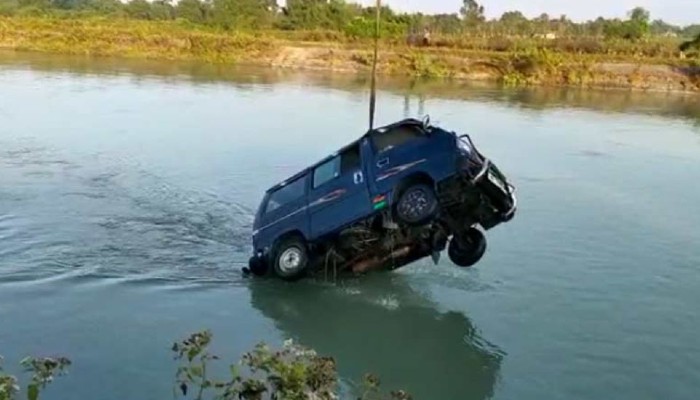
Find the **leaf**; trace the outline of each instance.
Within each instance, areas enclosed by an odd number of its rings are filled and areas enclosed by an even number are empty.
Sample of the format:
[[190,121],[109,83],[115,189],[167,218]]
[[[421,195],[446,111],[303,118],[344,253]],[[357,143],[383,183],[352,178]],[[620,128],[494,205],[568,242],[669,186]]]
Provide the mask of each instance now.
[[187,388],[188,390],[187,384],[183,382],[180,386],[180,390],[182,391],[183,396],[186,396],[187,394]]
[[37,400],[39,395],[39,391],[38,386],[37,384],[29,384],[27,388],[27,399],[30,400]]
[[202,377],[203,371],[202,367],[200,366],[192,366],[190,369],[192,375],[196,377]]
[[197,348],[191,348],[188,352],[187,357],[188,355],[188,360],[191,362],[198,354],[199,352]]

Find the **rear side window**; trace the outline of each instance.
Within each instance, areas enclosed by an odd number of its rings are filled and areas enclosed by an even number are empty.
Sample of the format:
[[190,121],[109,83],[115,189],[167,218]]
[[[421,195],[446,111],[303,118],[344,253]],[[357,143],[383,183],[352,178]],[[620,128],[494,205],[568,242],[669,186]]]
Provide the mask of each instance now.
[[266,213],[274,210],[288,203],[303,197],[305,193],[305,177],[301,177],[296,180],[278,189],[270,195],[266,208]]
[[413,126],[400,126],[385,132],[375,134],[372,139],[377,152],[382,152],[390,149],[394,147],[402,145],[418,138],[423,137],[423,134],[419,127]]

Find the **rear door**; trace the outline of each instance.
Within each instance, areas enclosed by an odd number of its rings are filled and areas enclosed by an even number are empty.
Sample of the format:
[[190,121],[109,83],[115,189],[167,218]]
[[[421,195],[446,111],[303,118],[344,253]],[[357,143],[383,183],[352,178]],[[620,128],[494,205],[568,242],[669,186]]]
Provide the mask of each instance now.
[[309,211],[311,223],[311,234],[313,238],[322,236],[370,214],[372,210],[370,203],[366,174],[362,167],[359,142],[345,149],[339,154],[319,165],[311,173],[311,186],[309,194]]

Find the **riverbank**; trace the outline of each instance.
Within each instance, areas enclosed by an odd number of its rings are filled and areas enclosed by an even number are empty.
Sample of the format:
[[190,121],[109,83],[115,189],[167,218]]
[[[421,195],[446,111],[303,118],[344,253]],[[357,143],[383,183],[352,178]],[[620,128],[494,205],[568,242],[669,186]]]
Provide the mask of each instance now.
[[[176,21],[142,21],[110,18],[68,19],[33,17],[0,17],[0,48],[25,51],[174,60],[196,60],[220,64],[257,65],[288,69],[318,70],[348,73],[369,73],[373,53],[368,41],[330,41],[321,36],[305,35],[292,36],[281,32],[227,32]],[[381,48],[378,70],[380,74],[402,76],[447,78],[476,81],[492,81],[512,85],[572,86],[590,88],[626,88],[661,91],[700,92],[700,68],[691,60],[606,56],[602,54],[567,53],[535,47],[512,51],[486,51],[438,47],[412,47],[395,43],[384,43]]]

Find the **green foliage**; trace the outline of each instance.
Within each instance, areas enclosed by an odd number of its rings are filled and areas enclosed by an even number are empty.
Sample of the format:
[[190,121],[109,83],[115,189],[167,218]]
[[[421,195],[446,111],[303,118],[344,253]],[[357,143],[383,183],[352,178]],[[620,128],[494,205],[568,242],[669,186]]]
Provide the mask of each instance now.
[[65,357],[55,358],[37,358],[27,357],[21,361],[21,365],[25,368],[25,372],[31,373],[30,381],[27,386],[27,400],[38,400],[40,391],[45,389],[47,385],[53,381],[55,376],[60,376],[67,373],[67,368],[71,365],[71,361]]
[[3,359],[0,355],[0,400],[13,400],[19,391],[19,384],[17,378],[11,375],[4,373],[3,366]]
[[463,5],[460,10],[460,14],[462,15],[464,23],[467,27],[475,27],[481,24],[486,20],[485,15],[485,10],[483,5],[481,5],[474,0],[464,0]]
[[270,28],[276,11],[276,3],[272,0],[213,0],[212,16],[215,23],[220,26],[226,29],[250,29],[254,27],[258,29]]
[[198,0],[179,0],[176,6],[175,13],[178,17],[196,24],[204,24],[209,23],[212,19],[212,14],[213,6],[211,2]]
[[612,38],[623,38],[629,40],[639,40],[647,36],[651,32],[650,14],[645,8],[637,7],[629,12],[629,19],[625,21],[616,20],[610,21],[605,25],[604,30],[607,37]]
[[693,24],[695,25],[690,25],[681,30],[681,33],[683,37],[690,38],[700,35],[700,24]]
[[[38,400],[41,392],[57,377],[67,373],[67,368],[71,365],[71,361],[65,357],[53,358],[36,358],[28,357],[21,361],[21,365],[25,372],[30,374],[30,380],[26,387],[27,400]],[[4,373],[2,366],[2,357],[0,357],[0,400],[15,400],[17,395],[20,391],[20,385],[18,379],[14,376]]]
[[[334,400],[339,398],[337,392],[338,380],[335,359],[321,355],[288,339],[280,350],[273,350],[263,343],[256,345],[254,349],[244,354],[238,363],[229,365],[226,378],[219,380],[210,377],[212,363],[220,360],[219,356],[211,353],[209,349],[213,336],[209,329],[192,334],[183,340],[174,343],[171,349],[179,363],[175,375],[174,397],[190,398],[196,400],[211,399],[224,400],[261,400],[266,393],[271,399],[300,400]],[[40,393],[57,377],[65,374],[72,361],[66,358],[34,358],[28,357],[20,362],[26,372],[31,374],[26,388],[27,400],[38,400]],[[411,396],[403,391],[394,391],[386,394],[381,391],[379,378],[367,373],[363,378],[362,393],[358,400],[411,400]],[[16,400],[21,387],[16,377],[4,373],[0,356],[0,400]]]
[[[361,38],[364,39],[369,39],[374,37],[376,28],[374,19],[366,17],[355,17],[345,25],[343,32],[348,38],[355,39]],[[380,37],[395,37],[403,32],[405,28],[404,26],[396,22],[389,21],[380,25]]]
[[125,10],[128,16],[139,19],[152,19],[151,6],[150,2],[146,0],[131,0],[125,5]]
[[700,52],[700,33],[698,33],[697,37],[691,40],[687,41],[683,43],[679,46],[680,51],[687,53],[692,51],[699,52]]
[[19,4],[17,0],[0,0],[0,16],[10,16],[15,15],[19,7]]
[[[227,377],[221,380],[211,378],[208,371],[212,368],[211,363],[217,361],[219,357],[210,353],[208,348],[212,340],[211,331],[203,331],[193,334],[188,338],[173,345],[172,349],[176,358],[180,363],[175,376],[175,395],[198,400],[209,398],[224,400],[259,400],[265,394],[274,399],[304,400],[309,399],[329,400],[338,398],[337,391],[337,382],[338,378],[334,359],[318,355],[315,351],[296,344],[290,340],[285,342],[282,349],[275,351],[261,342],[251,351],[246,353],[238,363],[229,365]],[[384,399],[379,389],[379,380],[368,375],[364,378],[365,390],[360,400]],[[403,391],[390,393],[390,398],[396,400],[407,400],[411,397]]]
[[[374,9],[348,0],[287,0],[285,7],[280,9],[275,0],[133,0],[123,3],[119,0],[0,0],[0,15],[38,16],[42,15],[80,18],[97,15],[122,15],[132,19],[155,20],[185,20],[195,24],[233,30],[268,30],[273,28],[288,31],[317,31],[334,32],[340,35],[340,40],[364,40],[372,37],[374,30]],[[430,32],[432,38],[449,37],[441,42],[451,47],[472,40],[526,39],[532,36],[588,40],[598,40],[603,36],[610,40],[621,39],[636,41],[647,38],[651,35],[666,35],[678,33],[689,38],[700,34],[700,26],[690,26],[683,29],[656,19],[652,24],[648,11],[640,7],[630,10],[628,20],[598,18],[592,21],[575,23],[563,15],[557,18],[544,14],[530,20],[519,11],[507,11],[498,19],[486,20],[484,6],[475,0],[463,0],[460,9],[453,13],[430,15],[419,13],[399,13],[387,6],[381,6],[381,36],[395,43],[404,42],[412,36],[422,37],[424,30]]]
[[[293,64],[300,67],[326,65],[330,68],[361,69],[371,66],[370,52],[375,30],[374,9],[340,0],[288,0],[286,8],[278,10],[271,0],[177,0],[132,0],[122,5],[119,0],[0,0],[0,13],[12,15],[0,18],[0,37],[9,48],[66,53],[173,59],[195,59],[208,62],[227,63],[248,61],[277,65]],[[689,66],[699,54],[695,48],[697,41],[691,40],[681,46],[682,39],[669,35],[653,36],[654,32],[670,29],[663,21],[650,22],[650,14],[641,8],[630,11],[627,21],[600,18],[583,23],[574,23],[565,16],[551,17],[545,13],[531,20],[518,11],[505,12],[498,20],[480,19],[482,5],[468,0],[461,11],[481,22],[469,25],[456,14],[429,15],[398,13],[386,6],[381,9],[381,46],[387,50],[380,58],[379,73],[395,73],[420,77],[491,77],[512,84],[545,83],[584,84],[591,81],[592,69],[583,66],[603,62],[650,63]],[[334,42],[315,46],[298,45],[292,56],[289,51],[290,42]],[[498,65],[482,70],[471,65]],[[423,41],[425,31],[430,33],[429,43]],[[120,18],[101,17],[115,15]]]

